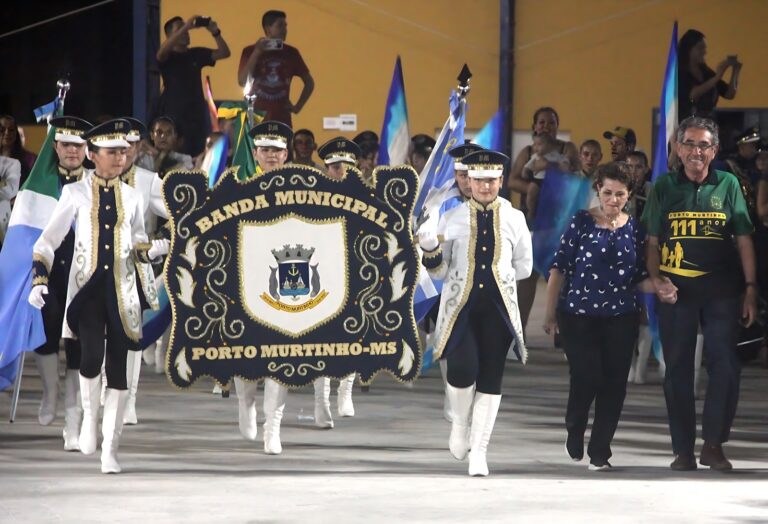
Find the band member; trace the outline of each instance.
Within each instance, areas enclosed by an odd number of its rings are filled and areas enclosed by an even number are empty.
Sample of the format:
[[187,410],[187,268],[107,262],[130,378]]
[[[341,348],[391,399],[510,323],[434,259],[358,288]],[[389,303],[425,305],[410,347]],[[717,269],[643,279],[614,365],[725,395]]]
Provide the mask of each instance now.
[[[162,182],[158,174],[138,166],[134,163],[137,156],[139,143],[148,131],[145,125],[137,119],[129,117],[124,117],[132,125],[131,129],[126,135],[126,141],[130,144],[126,150],[126,169],[120,176],[122,181],[138,191],[141,196],[145,230],[149,238],[157,238],[163,236],[158,230],[158,220],[167,221],[168,217],[162,195]],[[129,352],[129,358],[134,358],[133,375],[128,378],[128,396],[124,416],[124,424],[138,424],[136,412],[136,397],[141,367],[141,351]],[[168,344],[152,344],[146,351],[154,352],[159,349],[154,356],[159,358],[159,364],[162,368],[164,361],[164,349]]]
[[125,170],[127,142],[125,136],[132,126],[126,120],[116,119],[92,128],[83,137],[88,141],[89,157],[95,166],[93,173],[79,181],[65,186],[49,221],[33,248],[33,277],[29,303],[40,309],[44,306],[56,251],[74,224],[75,234],[75,248],[68,283],[63,336],[68,339],[79,339],[82,352],[80,363],[80,386],[84,413],[79,442],[80,451],[87,455],[94,453],[97,445],[98,409],[101,363],[106,359],[107,388],[102,425],[101,469],[103,473],[120,473],[117,455],[127,393],[127,378],[133,359],[128,359],[128,351],[138,350],[142,327],[141,304],[145,299],[153,308],[158,306],[149,261],[167,252],[167,245],[161,241],[148,242],[143,223],[143,212],[140,193],[120,181],[120,174]]
[[[259,176],[272,170],[283,167],[288,157],[288,145],[292,139],[292,130],[285,124],[274,121],[265,121],[253,127],[248,135],[253,139],[255,157],[258,163],[257,172],[252,176]],[[268,454],[279,454],[283,451],[280,439],[280,429],[288,388],[271,379],[267,378],[265,382],[263,408],[265,413],[264,434],[264,451]],[[256,400],[258,381],[248,381],[236,376],[234,382],[238,397],[239,419],[239,428],[242,436],[248,440],[257,440],[257,417]]]
[[[465,143],[454,147],[447,152],[454,160],[454,172],[455,188],[458,193],[455,199],[447,201],[440,210],[441,215],[446,211],[462,202],[469,200],[472,195],[470,181],[468,174],[468,169],[466,165],[461,162],[463,158],[476,151],[485,149],[477,144],[473,144],[470,140],[465,140]],[[447,391],[447,360],[441,358],[438,362],[445,388],[444,407],[444,417],[448,422],[452,422],[452,415],[450,409],[450,403]],[[430,311],[426,318],[434,324],[436,322],[439,308],[439,301]],[[430,339],[427,343],[428,346],[432,346],[436,332],[432,331],[429,335]]]
[[486,453],[501,400],[501,386],[506,356],[511,344],[518,359],[524,363],[527,356],[516,298],[516,281],[528,277],[532,269],[531,240],[523,214],[498,194],[503,182],[503,171],[508,158],[499,152],[477,151],[464,158],[462,162],[467,166],[472,190],[472,198],[442,216],[436,231],[427,229],[419,232],[419,243],[424,252],[423,263],[433,277],[445,280],[437,323],[437,342],[434,349],[435,356],[448,359],[447,386],[453,420],[448,447],[454,457],[462,461],[469,453],[468,473],[472,476],[488,476]]
[[[46,343],[34,350],[43,386],[43,395],[39,412],[39,422],[43,425],[49,425],[55,417],[58,392],[58,356],[66,301],[67,285],[74,248],[74,234],[70,229],[55,252],[49,279],[49,294],[42,312],[46,339]],[[93,126],[88,122],[79,118],[68,116],[51,119],[50,124],[55,129],[54,140],[54,149],[58,159],[57,172],[59,186],[63,187],[82,179],[84,174],[83,162],[85,157],[85,140],[82,136]],[[64,345],[66,357],[65,390],[64,400],[65,404],[64,449],[68,451],[77,451],[82,412],[78,399],[79,385],[80,347],[76,340],[64,339]]]
[[[336,137],[327,142],[319,148],[318,153],[327,168],[327,176],[338,181],[343,181],[347,174],[348,167],[356,167],[361,150],[356,143],[343,137]],[[324,428],[333,428],[334,424],[331,414],[330,404],[331,378],[321,377],[314,381],[314,390],[315,406],[314,411],[315,425]],[[340,379],[337,394],[337,410],[340,417],[352,417],[355,413],[352,398],[352,393],[355,377],[354,373]]]

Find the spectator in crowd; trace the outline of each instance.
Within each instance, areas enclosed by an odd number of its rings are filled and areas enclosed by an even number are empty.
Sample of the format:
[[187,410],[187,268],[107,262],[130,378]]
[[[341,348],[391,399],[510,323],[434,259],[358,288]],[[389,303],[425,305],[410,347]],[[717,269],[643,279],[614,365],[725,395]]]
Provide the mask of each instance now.
[[[599,206],[577,212],[563,236],[551,270],[547,288],[547,301],[544,331],[548,334],[560,333],[570,370],[570,388],[565,420],[567,431],[566,452],[573,461],[580,461],[584,454],[584,436],[588,422],[591,405],[595,402],[595,412],[588,452],[590,459],[589,469],[595,471],[610,469],[611,442],[617,427],[626,394],[626,380],[638,335],[638,315],[640,308],[636,288],[640,284],[649,291],[653,289],[646,272],[644,260],[645,232],[637,219],[623,210],[632,194],[634,179],[622,163],[612,162],[598,168],[594,185],[599,197]],[[665,297],[671,297],[674,288],[668,288]]]
[[617,126],[612,130],[603,132],[604,138],[610,140],[610,146],[612,161],[616,162],[619,161],[623,162],[626,161],[628,153],[635,150],[636,144],[636,135],[633,129],[625,127]]
[[[678,114],[681,121],[687,117],[693,115],[701,117],[712,118],[719,96],[730,100],[735,98],[739,77],[743,64],[739,62],[736,55],[730,55],[724,60],[719,63],[714,72],[705,62],[707,47],[704,34],[694,29],[690,29],[681,38],[678,45]],[[723,78],[728,69],[732,69],[730,79],[727,84]]]
[[379,145],[376,143],[368,141],[360,144],[361,154],[358,161],[358,168],[361,172],[363,176],[363,180],[368,183],[372,183],[373,177],[373,171],[377,164]]
[[409,157],[409,163],[419,175],[422,172],[431,154],[436,142],[433,138],[425,134],[416,134],[411,139],[411,145],[408,157]]
[[[166,39],[158,50],[156,55],[164,85],[164,90],[160,97],[157,115],[169,116],[175,121],[184,140],[180,147],[180,152],[195,157],[203,151],[206,138],[211,130],[211,125],[208,107],[203,94],[201,79],[201,68],[215,65],[216,61],[230,57],[230,51],[215,21],[207,17],[194,16],[185,21],[179,16],[172,18],[165,23],[164,28]],[[204,26],[215,39],[217,48],[189,47],[190,41],[189,31]]]
[[635,150],[628,153],[626,161],[627,167],[634,179],[635,189],[631,205],[631,209],[634,216],[639,219],[642,214],[648,194],[652,185],[651,180],[651,171],[647,155],[642,151]]
[[377,134],[373,131],[369,130],[364,130],[353,138],[353,142],[362,148],[369,145],[375,145],[378,149],[379,143],[379,138]]
[[19,187],[23,186],[33,166],[37,156],[24,148],[23,140],[15,118],[10,115],[0,115],[0,156],[13,158],[19,161],[21,170],[21,176],[19,182]]
[[583,142],[579,148],[579,158],[581,166],[580,174],[587,179],[592,179],[598,166],[603,159],[602,150],[600,144],[597,140],[592,139],[588,139]]
[[11,202],[14,200],[19,189],[19,183],[21,170],[19,161],[14,158],[0,156],[0,246],[2,245],[9,223],[11,211]]
[[[531,157],[524,167],[523,172],[523,178],[529,181],[533,182],[529,187],[526,197],[527,219],[530,224],[534,221],[540,188],[546,175],[546,171],[549,166],[556,166],[560,170],[566,172],[570,171],[570,164],[566,156],[558,152],[558,146],[556,139],[547,134],[542,134],[534,137],[532,147],[533,153]],[[541,169],[541,159],[546,160],[546,165]]]
[[748,203],[752,209],[754,209],[758,182],[760,178],[756,165],[756,159],[761,137],[758,128],[754,127],[750,127],[738,135],[736,139],[737,150],[735,154],[729,156],[724,162],[723,170],[729,171],[737,176],[745,187]]
[[317,146],[313,132],[308,129],[299,129],[294,133],[292,150],[294,155],[293,163],[310,166],[322,170],[322,166],[313,160],[313,153],[317,150]]
[[749,326],[755,321],[757,290],[754,247],[751,236],[753,228],[738,179],[730,173],[715,170],[711,165],[719,144],[718,127],[712,120],[691,116],[681,122],[677,131],[676,150],[683,167],[677,172],[666,173],[657,179],[649,196],[643,216],[648,232],[647,268],[651,278],[656,284],[663,274],[668,276],[676,288],[677,300],[675,304],[660,304],[657,309],[662,345],[667,368],[664,385],[674,458],[670,468],[677,470],[694,470],[697,466],[694,451],[696,436],[696,409],[694,395],[694,360],[697,329],[701,326],[704,342],[704,353],[709,379],[703,413],[702,434],[704,440],[699,463],[716,470],[731,470],[732,465],[723,452],[722,444],[728,441],[739,397],[740,363],[736,349],[740,325]]
[[[532,131],[534,137],[538,135],[545,134],[555,138],[557,142],[557,151],[568,158],[571,168],[576,171],[580,169],[579,162],[579,152],[573,142],[556,139],[560,121],[558,113],[551,107],[541,107],[535,111],[533,116]],[[532,182],[524,180],[522,174],[523,168],[533,154],[533,147],[529,145],[522,149],[516,158],[510,171],[507,186],[510,192],[520,193],[521,211],[527,214],[526,197]],[[519,294],[518,301],[523,328],[526,327],[535,296],[537,283],[540,276],[534,269],[529,277],[518,282],[518,290]],[[538,169],[546,169],[546,160],[540,160],[533,168]]]
[[135,163],[140,167],[158,173],[162,179],[168,171],[174,169],[191,169],[195,166],[192,157],[177,151],[177,146],[179,134],[174,120],[166,116],[162,116],[155,119],[150,126],[150,136],[152,145],[145,141],[140,142],[138,155]]
[[[262,26],[265,35],[254,44],[243,49],[238,70],[238,84],[249,88],[248,93],[256,95],[255,108],[266,112],[264,120],[280,121],[292,127],[292,114],[300,112],[309,99],[314,89],[314,81],[298,49],[285,43],[287,35],[287,21],[285,12],[270,9],[262,16]],[[303,89],[295,105],[289,100],[292,79],[297,76],[303,81]]]

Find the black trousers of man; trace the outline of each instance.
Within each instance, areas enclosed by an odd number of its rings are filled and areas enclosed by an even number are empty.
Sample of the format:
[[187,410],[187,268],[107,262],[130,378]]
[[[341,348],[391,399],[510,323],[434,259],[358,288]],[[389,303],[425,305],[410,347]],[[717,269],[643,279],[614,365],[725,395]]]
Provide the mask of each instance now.
[[661,339],[666,367],[664,386],[672,444],[674,454],[693,454],[696,436],[696,417],[694,391],[694,360],[697,330],[700,324],[704,338],[704,356],[709,380],[705,400],[702,421],[702,435],[705,442],[711,445],[720,445],[728,440],[738,401],[741,365],[736,350],[740,327],[739,323],[741,300],[737,297],[695,302],[678,301],[675,305],[659,303],[657,307]]
[[601,464],[609,459],[612,455],[610,446],[618,424],[626,394],[627,378],[639,330],[639,315],[635,313],[606,317],[576,315],[560,312],[557,317],[562,342],[570,367],[570,387],[565,420],[569,438],[582,443],[588,422],[591,405],[595,404],[591,436],[587,452],[593,464]]

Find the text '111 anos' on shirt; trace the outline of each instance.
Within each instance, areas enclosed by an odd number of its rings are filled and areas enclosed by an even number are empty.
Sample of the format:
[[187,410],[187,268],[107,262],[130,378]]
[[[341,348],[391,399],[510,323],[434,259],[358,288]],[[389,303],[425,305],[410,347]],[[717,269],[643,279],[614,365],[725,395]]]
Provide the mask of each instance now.
[[660,271],[678,287],[678,301],[705,301],[720,298],[731,298],[742,294],[744,284],[740,258],[735,242],[735,236],[750,235],[753,230],[746,203],[737,178],[732,174],[710,168],[708,175],[701,184],[691,181],[682,170],[661,175],[656,181],[648,198],[642,219],[649,235],[658,237],[660,252]]

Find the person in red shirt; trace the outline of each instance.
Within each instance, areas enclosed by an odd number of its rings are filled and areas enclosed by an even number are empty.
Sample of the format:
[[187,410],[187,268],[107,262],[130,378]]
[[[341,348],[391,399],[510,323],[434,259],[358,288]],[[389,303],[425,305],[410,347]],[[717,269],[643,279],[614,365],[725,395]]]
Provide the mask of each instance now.
[[[250,86],[249,93],[256,96],[255,109],[266,111],[265,120],[276,120],[292,126],[292,114],[300,112],[310,97],[314,89],[314,81],[298,49],[286,44],[287,28],[286,14],[282,11],[270,10],[262,16],[262,25],[265,35],[254,44],[243,49],[238,70],[238,83],[242,86]],[[295,75],[302,79],[304,86],[297,102],[293,104],[290,100],[290,84]]]

